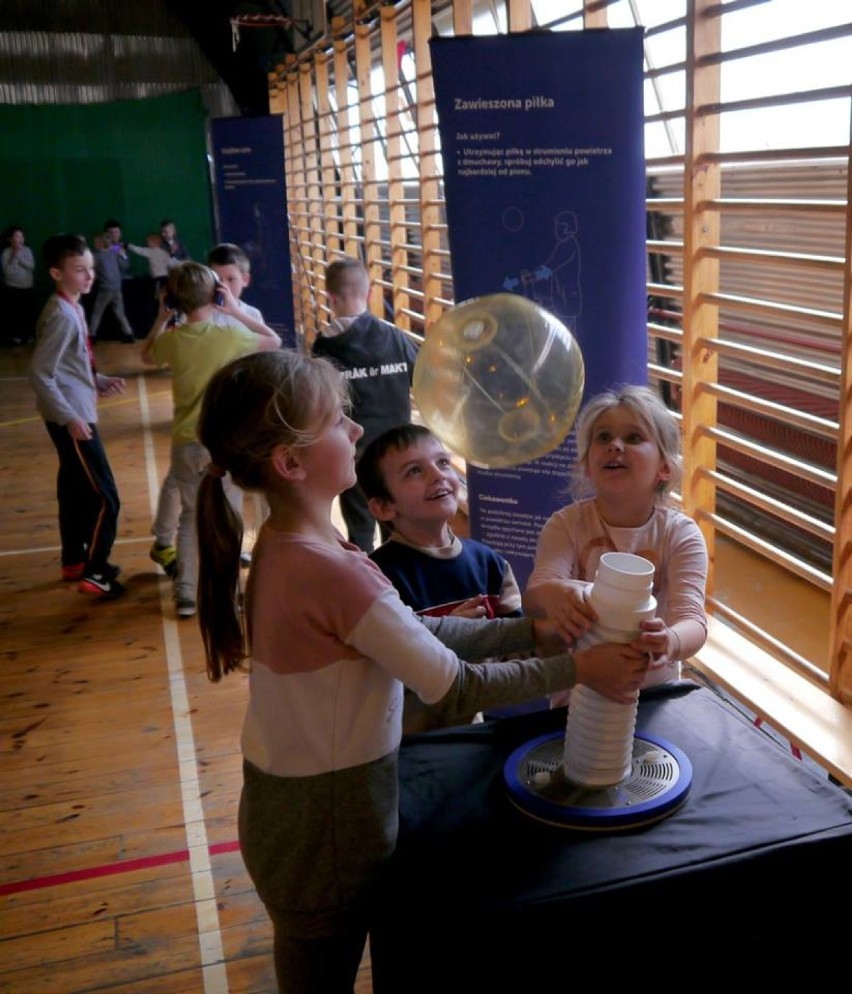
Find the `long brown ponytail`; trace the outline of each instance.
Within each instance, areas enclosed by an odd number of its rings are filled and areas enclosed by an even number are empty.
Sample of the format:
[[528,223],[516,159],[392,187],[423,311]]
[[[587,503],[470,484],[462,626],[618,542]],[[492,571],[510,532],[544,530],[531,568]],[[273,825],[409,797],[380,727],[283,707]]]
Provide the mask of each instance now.
[[292,349],[248,354],[226,365],[213,376],[205,392],[198,427],[199,439],[211,455],[212,464],[198,491],[196,521],[199,556],[198,615],[209,677],[214,681],[240,666],[251,651],[239,600],[239,556],[242,540],[242,523],[226,497],[220,476],[227,471],[235,484],[248,491],[263,491],[267,488],[270,457],[278,445],[308,446],[320,436],[345,397],[345,383],[340,373],[326,360],[306,356]]

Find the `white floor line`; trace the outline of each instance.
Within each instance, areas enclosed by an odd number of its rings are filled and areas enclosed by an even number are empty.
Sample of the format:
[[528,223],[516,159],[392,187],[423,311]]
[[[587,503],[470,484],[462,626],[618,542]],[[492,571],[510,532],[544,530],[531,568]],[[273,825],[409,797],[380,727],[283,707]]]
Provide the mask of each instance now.
[[[0,551],[0,558],[7,557],[25,555],[33,555],[58,552],[62,551],[60,545],[54,546],[43,546]],[[129,545],[141,543],[148,545],[153,539],[149,536],[145,537],[136,537],[120,539],[116,539],[113,546]]]
[[[204,994],[228,994],[229,990],[223,946],[204,818],[193,733],[177,621],[171,616],[173,611],[169,580],[165,576],[160,579],[160,600],[166,657],[169,676],[173,722],[177,747],[184,820],[190,861],[203,980]],[[160,481],[157,471],[145,378],[139,376],[139,399],[151,515],[155,513]]]

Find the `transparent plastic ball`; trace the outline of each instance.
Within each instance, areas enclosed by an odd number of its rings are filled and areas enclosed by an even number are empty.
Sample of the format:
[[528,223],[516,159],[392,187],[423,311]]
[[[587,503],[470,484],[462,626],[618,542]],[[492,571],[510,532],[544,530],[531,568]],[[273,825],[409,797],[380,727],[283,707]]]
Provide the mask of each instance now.
[[494,469],[514,466],[537,459],[556,448],[567,436],[573,426],[583,395],[585,369],[579,345],[564,324],[543,308],[524,297],[509,293],[499,293],[470,299],[447,311],[427,334],[416,361],[413,376],[413,396],[424,422],[447,446],[475,466]]

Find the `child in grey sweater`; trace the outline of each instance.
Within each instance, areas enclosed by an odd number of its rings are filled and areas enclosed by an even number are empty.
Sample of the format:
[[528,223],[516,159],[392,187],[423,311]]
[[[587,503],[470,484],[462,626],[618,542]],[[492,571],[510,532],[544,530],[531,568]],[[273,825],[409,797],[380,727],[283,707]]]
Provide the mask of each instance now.
[[62,555],[62,579],[77,582],[80,593],[113,599],[125,591],[116,578],[120,570],[107,561],[115,538],[120,504],[116,484],[97,429],[97,396],[113,396],[124,391],[125,381],[119,377],[106,376],[96,371],[80,296],[90,291],[94,279],[93,257],[85,241],[80,235],[64,234],[49,237],[44,248],[44,259],[56,288],[39,317],[29,379],[36,394],[37,407],[59,458],[57,494]]

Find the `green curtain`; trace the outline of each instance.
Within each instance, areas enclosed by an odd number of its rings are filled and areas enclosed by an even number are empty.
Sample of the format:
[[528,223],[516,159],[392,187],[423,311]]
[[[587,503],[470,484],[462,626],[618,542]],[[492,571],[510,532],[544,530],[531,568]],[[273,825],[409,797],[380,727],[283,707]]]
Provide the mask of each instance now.
[[[125,240],[144,245],[146,232],[159,230],[160,219],[172,217],[193,258],[203,260],[212,244],[212,201],[207,153],[207,116],[198,90],[163,97],[92,105],[0,106],[0,229],[10,224],[21,225],[37,260],[37,284],[40,298],[46,297],[52,286],[40,259],[41,245],[49,235],[66,230],[85,235],[90,242],[109,216],[120,220]],[[136,258],[133,273],[143,276],[147,271],[147,260]]]

